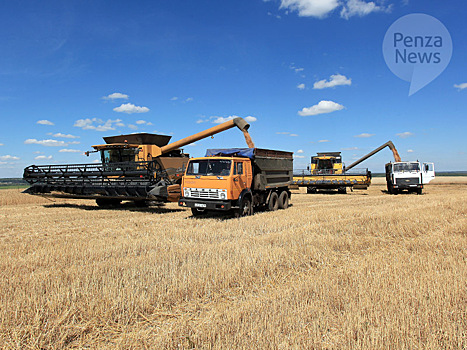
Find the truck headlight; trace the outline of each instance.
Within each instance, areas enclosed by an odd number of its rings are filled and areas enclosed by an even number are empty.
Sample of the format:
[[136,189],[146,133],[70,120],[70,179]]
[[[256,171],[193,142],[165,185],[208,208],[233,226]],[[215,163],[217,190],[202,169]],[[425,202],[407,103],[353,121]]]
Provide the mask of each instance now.
[[224,193],[220,193],[220,199],[226,199],[226,194]]
[[184,190],[184,197],[189,197],[190,195],[190,190],[186,188]]

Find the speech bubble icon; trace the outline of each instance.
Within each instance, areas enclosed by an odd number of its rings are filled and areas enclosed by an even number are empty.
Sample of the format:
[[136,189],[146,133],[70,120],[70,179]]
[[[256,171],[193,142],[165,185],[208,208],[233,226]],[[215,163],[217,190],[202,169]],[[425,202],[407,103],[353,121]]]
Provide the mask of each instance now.
[[444,25],[437,19],[429,15],[418,13],[404,16],[395,21],[389,28],[386,33],[383,42],[383,55],[386,63],[390,70],[398,77],[403,80],[410,82],[409,96],[420,90],[442,73],[449,63],[452,55],[452,40],[450,34]]

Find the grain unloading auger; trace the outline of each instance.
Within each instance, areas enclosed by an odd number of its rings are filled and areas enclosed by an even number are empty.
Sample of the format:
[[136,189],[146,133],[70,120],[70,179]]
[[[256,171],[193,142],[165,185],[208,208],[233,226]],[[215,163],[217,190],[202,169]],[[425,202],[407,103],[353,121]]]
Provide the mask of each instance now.
[[24,192],[29,194],[65,198],[95,199],[99,205],[108,205],[117,204],[124,200],[131,200],[138,204],[144,204],[148,201],[166,202],[171,201],[178,201],[180,194],[180,184],[189,156],[181,151],[181,147],[237,126],[243,133],[248,147],[255,147],[248,133],[250,125],[242,118],[236,118],[169,144],[170,136],[143,133],[105,137],[106,144],[92,146],[96,152],[100,152],[102,162],[89,164],[41,165],[32,165],[24,169],[23,177],[31,186]]

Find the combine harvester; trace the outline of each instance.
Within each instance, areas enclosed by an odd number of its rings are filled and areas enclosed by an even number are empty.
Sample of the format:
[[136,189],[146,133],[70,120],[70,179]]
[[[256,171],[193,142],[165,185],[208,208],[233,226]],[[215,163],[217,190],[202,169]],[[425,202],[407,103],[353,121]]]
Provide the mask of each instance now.
[[389,141],[369,153],[356,161],[346,168],[342,162],[341,152],[335,152],[319,153],[311,158],[311,166],[306,170],[298,171],[294,173],[293,184],[295,188],[300,187],[307,187],[307,193],[315,193],[321,190],[327,191],[336,189],[338,193],[345,194],[348,188],[352,189],[367,189],[371,182],[371,172],[367,169],[353,169],[359,164],[380,151],[386,147],[390,148],[393,154],[395,162],[401,162],[401,159],[392,141]]
[[243,132],[248,146],[251,147],[252,142],[248,132],[249,125],[243,118],[236,118],[222,124],[169,144],[170,136],[143,133],[108,137],[104,138],[106,144],[92,146],[101,156],[101,163],[93,164],[41,165],[32,165],[24,169],[23,177],[31,186],[23,192],[33,195],[48,196],[60,198],[94,199],[99,206],[115,206],[125,200],[134,201],[136,205],[143,206],[150,202],[177,202],[180,196],[180,186],[189,158],[189,154],[184,154],[180,148],[194,142],[232,128],[236,126]]

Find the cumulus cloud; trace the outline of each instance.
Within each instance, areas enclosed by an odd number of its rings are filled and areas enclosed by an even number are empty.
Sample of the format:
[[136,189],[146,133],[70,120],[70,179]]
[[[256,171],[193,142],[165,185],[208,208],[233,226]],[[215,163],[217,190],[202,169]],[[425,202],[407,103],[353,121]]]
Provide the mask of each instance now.
[[113,110],[117,112],[130,114],[137,113],[144,113],[149,112],[149,108],[146,107],[136,106],[135,105],[130,103],[125,103],[127,104],[122,104],[122,105],[113,109]]
[[317,105],[316,105],[309,107],[305,107],[300,111],[297,113],[301,116],[312,116],[321,114],[325,114],[341,110],[345,107],[344,106],[332,101],[321,100]]
[[48,160],[52,159],[52,156],[50,155],[48,156],[42,155],[38,156],[37,156],[33,159],[38,160]]
[[415,151],[411,149],[409,149],[408,148],[407,153],[412,153]]
[[195,100],[191,97],[189,97],[184,101],[187,102],[191,102]]
[[88,118],[84,119],[80,119],[75,122],[73,126],[76,127],[82,128],[84,130],[107,131],[111,130],[115,130],[115,126],[124,126],[121,119],[112,120],[110,119],[104,122],[102,119],[96,118]]
[[5,156],[0,156],[0,160],[5,161],[10,161],[19,160],[20,158],[15,156],[7,155],[3,155]]
[[293,134],[289,134],[289,136],[294,137],[298,137],[298,134],[291,133]]
[[373,2],[366,2],[362,0],[347,0],[343,1],[335,0],[281,0],[280,8],[289,11],[297,12],[300,17],[307,17],[324,18],[337,8],[341,6],[340,17],[347,19],[353,16],[359,16],[361,17],[369,14],[373,12],[385,11],[389,11],[391,7],[385,7],[377,5]]
[[135,123],[138,125],[145,125],[149,126],[154,125],[150,122],[148,122],[144,120],[137,120]]
[[293,63],[289,66],[290,69],[295,71],[297,73],[304,71],[304,68],[295,66]]
[[40,120],[36,122],[37,124],[44,125],[54,125],[54,123],[48,120]]
[[348,19],[353,16],[357,16],[362,17],[367,15],[373,12],[389,11],[391,7],[384,7],[376,5],[375,2],[367,2],[360,0],[348,0],[343,6],[340,14],[342,18]]
[[60,149],[59,152],[62,153],[82,153],[82,151],[74,149]]
[[406,138],[410,137],[414,135],[412,132],[406,131],[407,132],[397,133],[396,135],[401,138]]
[[462,83],[460,84],[454,84],[454,87],[458,89],[458,91],[462,90],[466,88],[467,88],[467,83]]
[[4,144],[2,143],[0,143],[0,146],[4,146]]
[[48,133],[48,135],[59,138],[65,138],[74,139],[79,138],[79,136],[75,136],[70,134],[56,133]]
[[132,130],[136,130],[139,128],[135,125],[131,124],[129,124],[128,127],[129,128]]
[[102,97],[102,99],[107,100],[114,100],[121,99],[128,100],[129,96],[128,95],[117,92],[116,92],[106,96]]
[[334,74],[336,75],[331,75],[329,81],[328,81],[324,79],[314,83],[313,88],[314,89],[320,89],[329,88],[342,85],[351,85],[351,79],[350,79],[343,75],[339,74]]
[[312,17],[323,18],[339,6],[339,0],[281,0],[280,8],[298,12],[298,15],[302,17]]
[[330,142],[330,140],[324,139],[317,141],[320,143]]
[[[211,119],[213,123],[220,124],[228,121],[238,117],[239,116],[233,115],[232,116],[226,117],[222,117],[216,116],[210,117],[210,121]],[[252,116],[248,116],[242,119],[250,123],[253,122],[257,121],[257,118]]]
[[63,147],[68,146],[68,143],[66,143],[63,141],[56,140],[52,139],[41,140],[33,139],[28,139],[24,141],[24,144],[36,144],[49,147]]
[[353,136],[355,137],[358,138],[368,138],[374,136],[375,134],[366,133],[362,133],[358,135]]
[[305,152],[301,149],[299,149],[299,151],[298,149],[296,153],[303,153]]
[[174,101],[178,100],[178,97],[175,96],[173,97],[169,100]]
[[304,90],[306,86],[305,85],[304,83],[300,83],[302,84],[298,84],[297,87],[299,90]]
[[342,152],[343,151],[358,150],[360,148],[356,147],[350,147],[346,148],[341,148]]
[[305,156],[301,155],[294,154],[293,157],[296,158],[305,158]]

